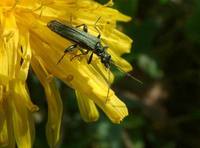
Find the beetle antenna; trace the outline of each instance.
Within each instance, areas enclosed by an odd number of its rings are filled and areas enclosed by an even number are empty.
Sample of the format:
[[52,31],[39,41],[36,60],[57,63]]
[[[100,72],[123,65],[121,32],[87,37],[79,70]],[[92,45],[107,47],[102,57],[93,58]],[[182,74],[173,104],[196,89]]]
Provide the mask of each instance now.
[[108,102],[109,98],[110,89],[111,85],[110,78],[110,68],[108,68],[108,88],[107,95],[106,99],[105,104]]
[[124,73],[124,74],[132,79],[140,84],[142,84],[144,83],[140,80],[136,78],[129,73],[126,72],[118,66],[115,62],[111,60],[112,65],[114,65],[120,72]]

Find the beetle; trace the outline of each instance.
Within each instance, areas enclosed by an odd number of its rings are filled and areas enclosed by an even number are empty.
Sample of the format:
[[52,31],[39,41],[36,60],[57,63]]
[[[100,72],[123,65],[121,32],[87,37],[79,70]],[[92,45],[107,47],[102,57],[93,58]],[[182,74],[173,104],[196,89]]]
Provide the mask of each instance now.
[[[58,63],[64,58],[65,54],[71,51],[72,51],[78,47],[79,47],[79,50],[83,53],[80,55],[85,55],[89,53],[90,50],[92,52],[88,60],[88,64],[90,64],[92,60],[93,56],[93,54],[95,54],[100,57],[101,61],[104,65],[106,68],[110,68],[111,60],[111,56],[107,51],[108,46],[103,46],[101,42],[101,36],[99,32],[99,35],[97,37],[88,33],[88,29],[86,25],[84,24],[79,25],[75,27],[67,24],[64,24],[56,20],[51,20],[53,21],[48,22],[47,26],[54,32],[67,39],[75,43],[75,44],[72,45],[66,48],[63,55],[58,62]],[[79,27],[83,27],[83,30],[78,29]],[[82,50],[85,49],[86,51]],[[97,20],[98,21],[100,18]],[[95,28],[98,30],[96,27]]]
[[[108,46],[103,46],[101,42],[101,36],[100,32],[96,26],[96,25],[100,18],[96,21],[95,26],[95,28],[98,32],[99,33],[97,37],[88,33],[88,30],[87,25],[83,24],[74,27],[73,25],[64,24],[56,20],[51,20],[53,21],[48,22],[47,27],[52,30],[52,31],[69,40],[76,43],[66,48],[63,55],[59,60],[57,64],[64,58],[65,54],[74,50],[77,48],[83,53],[79,55],[85,55],[89,53],[90,51],[92,52],[88,60],[88,64],[90,64],[92,60],[93,56],[93,54],[95,54],[100,57],[101,61],[107,69],[111,69],[110,68],[111,63],[112,64],[116,66],[120,71],[124,73],[128,76],[140,83],[142,83],[141,81],[135,78],[130,74],[125,72],[119,67],[117,66],[111,58],[111,56],[107,51]],[[110,70],[109,70],[108,77],[108,90],[107,95],[106,102],[108,101],[108,97],[110,89]],[[83,30],[78,29],[79,27],[83,27]],[[82,50],[85,49],[86,51]]]

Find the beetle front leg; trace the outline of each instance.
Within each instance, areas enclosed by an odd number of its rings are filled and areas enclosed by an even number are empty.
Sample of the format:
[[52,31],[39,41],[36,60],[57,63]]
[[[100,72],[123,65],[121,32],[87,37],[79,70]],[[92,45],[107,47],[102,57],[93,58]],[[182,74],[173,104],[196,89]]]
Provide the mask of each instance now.
[[83,55],[87,55],[89,52],[89,50],[87,50],[85,51],[81,48],[78,49],[81,51],[81,54],[75,55],[75,56],[71,58],[71,62],[74,58],[79,57]]
[[76,47],[77,49],[77,46],[79,45],[75,44],[73,45],[72,45],[68,47],[64,50],[64,53],[57,63],[58,64],[59,64],[66,54],[67,53],[73,51]]

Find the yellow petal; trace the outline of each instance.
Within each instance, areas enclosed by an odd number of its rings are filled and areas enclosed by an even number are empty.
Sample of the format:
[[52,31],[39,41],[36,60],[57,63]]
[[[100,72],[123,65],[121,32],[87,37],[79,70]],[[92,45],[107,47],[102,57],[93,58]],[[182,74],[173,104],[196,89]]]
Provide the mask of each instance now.
[[3,36],[4,44],[4,50],[7,52],[8,62],[9,65],[8,66],[9,75],[11,78],[15,78],[16,71],[18,68],[17,63],[18,65],[18,61],[19,62],[17,53],[19,40],[19,31],[17,27],[16,22],[14,15],[13,15],[11,11],[10,13],[6,13],[4,19],[2,23],[3,23],[3,29],[4,31],[2,35]]
[[76,92],[76,96],[80,112],[80,113],[82,117],[85,122],[92,122],[98,120],[99,116],[98,110],[97,109],[93,101],[77,91]]
[[6,120],[5,113],[1,102],[0,104],[0,118],[1,116],[0,125],[0,147],[8,145],[8,141],[7,128]]
[[13,128],[12,119],[12,114],[10,108],[11,110],[11,105],[8,101],[7,103],[7,99],[5,99],[5,100],[1,105],[0,103],[1,111],[2,118],[1,118],[3,122],[2,122],[3,124],[1,129],[0,130],[0,147],[2,146],[8,148],[15,148],[15,140]]
[[112,51],[110,51],[110,52],[112,56],[113,62],[114,60],[114,65],[118,67],[124,71],[125,72],[127,72],[132,71],[132,67],[130,63],[129,63],[124,59],[118,56]]
[[34,71],[38,77],[40,81],[44,87],[48,105],[48,121],[46,127],[46,132],[48,143],[50,146],[51,147],[56,147],[60,139],[60,130],[62,113],[63,111],[62,100],[61,100],[59,92],[51,75],[49,75],[42,62],[43,61],[38,58],[33,57],[31,64],[33,68]]
[[131,38],[130,40],[130,38],[119,31],[115,29],[112,33],[109,34],[109,36],[102,36],[102,38],[105,44],[106,44],[110,47],[108,48],[113,50],[112,51],[116,53],[119,57],[120,56],[125,53],[129,53],[131,48],[132,40]]
[[21,57],[21,65],[19,70],[17,74],[15,75],[17,75],[17,79],[21,79],[19,80],[24,81],[27,79],[29,67],[30,65],[31,56],[32,56],[30,44],[30,40],[29,33],[27,29],[23,28],[20,27],[20,37],[19,44],[22,46],[18,47],[21,49],[17,51]]
[[4,80],[5,79],[3,78],[8,77],[8,60],[6,51],[3,47],[3,43],[1,39],[0,42],[0,79],[3,79],[1,80],[0,81],[0,85],[2,80],[3,82]]
[[[14,134],[17,144],[19,148],[31,148],[33,144],[35,134],[34,131],[34,122],[31,115],[31,112],[27,109],[22,100],[27,100],[21,98],[26,97],[28,96],[23,96],[23,94],[21,94],[21,91],[24,91],[20,88],[18,88],[19,86],[20,81],[12,81],[10,84],[10,93],[9,97],[13,99],[9,99],[9,103],[11,104],[10,109],[12,114],[12,118],[13,124]],[[25,88],[24,89],[25,91]]]

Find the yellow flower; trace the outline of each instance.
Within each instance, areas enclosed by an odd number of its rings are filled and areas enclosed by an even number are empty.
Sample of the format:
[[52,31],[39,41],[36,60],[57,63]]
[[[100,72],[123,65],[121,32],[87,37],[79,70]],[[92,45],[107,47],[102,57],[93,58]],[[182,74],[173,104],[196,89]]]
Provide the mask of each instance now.
[[[48,106],[48,120],[46,128],[46,133],[49,145],[54,148],[60,139],[60,128],[62,112],[62,102],[57,88],[55,84],[54,77],[59,78],[69,86],[75,89],[79,108],[83,119],[87,122],[96,121],[99,116],[96,105],[100,107],[106,114],[110,118],[113,123],[119,123],[128,113],[126,106],[123,102],[118,99],[114,92],[111,89],[107,98],[108,86],[107,78],[109,73],[96,55],[89,66],[87,63],[87,56],[73,60],[69,60],[79,51],[67,54],[60,64],[56,64],[63,54],[64,49],[72,44],[72,43],[53,32],[47,27],[47,23],[52,20],[58,20],[64,23],[71,23],[72,25],[87,24],[89,27],[89,33],[95,36],[98,34],[93,25],[100,16],[101,18],[97,25],[101,31],[103,44],[110,46],[108,51],[112,56],[113,61],[125,71],[129,71],[132,69],[129,63],[120,57],[122,54],[130,52],[130,48],[132,40],[116,29],[116,21],[129,21],[130,18],[107,6],[112,5],[112,0],[105,5],[101,5],[91,0],[2,0],[0,3],[0,32],[1,36],[0,41],[0,147],[5,146],[5,147],[14,148],[16,143],[19,148],[31,148],[34,140],[34,122],[32,118],[32,113],[38,111],[38,107],[31,102],[26,84],[27,77],[30,66],[31,66],[44,88],[46,94]],[[112,74],[110,82],[115,78]]]

